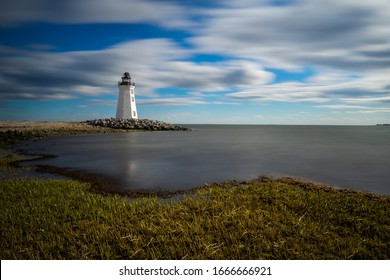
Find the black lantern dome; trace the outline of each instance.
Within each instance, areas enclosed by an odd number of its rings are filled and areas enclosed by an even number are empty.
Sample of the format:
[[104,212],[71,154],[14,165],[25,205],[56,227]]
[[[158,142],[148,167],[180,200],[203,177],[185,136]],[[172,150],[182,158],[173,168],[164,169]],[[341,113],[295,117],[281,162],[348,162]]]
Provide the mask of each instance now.
[[125,72],[122,77],[120,82],[118,82],[118,85],[126,85],[128,86],[133,85],[133,86],[136,84],[132,83],[131,82],[131,77],[129,72]]

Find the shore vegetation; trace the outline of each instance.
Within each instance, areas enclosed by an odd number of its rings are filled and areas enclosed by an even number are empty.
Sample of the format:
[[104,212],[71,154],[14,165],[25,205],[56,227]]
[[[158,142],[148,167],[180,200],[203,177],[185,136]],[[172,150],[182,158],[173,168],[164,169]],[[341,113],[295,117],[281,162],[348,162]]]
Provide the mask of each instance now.
[[359,192],[347,191],[319,187],[307,182],[264,179],[245,183],[230,182],[205,186],[177,201],[167,201],[154,197],[130,199],[117,195],[106,196],[88,191],[91,184],[70,180],[45,180],[22,179],[3,181],[0,191],[0,202],[3,208],[0,215],[1,241],[1,259],[389,259],[390,231],[389,198]]

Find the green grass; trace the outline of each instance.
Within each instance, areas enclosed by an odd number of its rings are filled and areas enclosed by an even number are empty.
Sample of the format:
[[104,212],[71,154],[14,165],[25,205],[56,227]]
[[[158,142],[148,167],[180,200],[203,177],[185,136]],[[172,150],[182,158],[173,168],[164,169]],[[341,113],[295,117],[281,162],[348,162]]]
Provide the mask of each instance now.
[[11,153],[6,153],[8,152],[0,148],[0,171],[12,169],[11,163],[12,163],[18,160],[19,159],[15,154]]
[[228,183],[201,188],[177,202],[169,202],[156,198],[139,198],[131,200],[115,195],[105,196],[90,192],[91,184],[71,180],[7,180],[1,182],[0,201],[1,259],[390,259],[390,198],[386,196],[377,196],[364,193],[338,190],[316,186],[310,183],[291,180],[261,180],[243,183]]
[[0,171],[11,170],[16,169],[16,166],[15,168],[14,163],[21,160],[25,160],[31,158],[31,157],[26,156],[17,154],[9,150],[6,150],[0,147]]

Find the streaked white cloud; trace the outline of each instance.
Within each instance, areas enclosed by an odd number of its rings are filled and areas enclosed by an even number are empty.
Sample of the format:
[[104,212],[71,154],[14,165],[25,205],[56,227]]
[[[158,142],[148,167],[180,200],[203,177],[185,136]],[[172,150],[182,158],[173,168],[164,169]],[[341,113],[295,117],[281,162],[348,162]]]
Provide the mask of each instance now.
[[202,28],[198,29],[195,36],[189,40],[201,51],[257,60],[264,66],[268,67],[291,70],[296,70],[307,65],[333,68],[361,72],[379,68],[384,69],[390,67],[390,57],[387,51],[390,44],[390,11],[388,1],[375,0],[363,3],[347,0],[332,0],[328,1],[314,0],[299,0],[283,6],[271,6],[269,1],[250,1],[245,5],[238,5],[233,8],[229,7],[217,9],[209,12]]
[[188,90],[189,92],[196,91],[210,92],[228,90],[234,87],[243,87],[261,85],[270,82],[273,78],[273,74],[263,70],[258,64],[246,61],[241,61],[213,63],[198,63],[185,60],[192,52],[167,39],[147,39],[122,43],[100,51],[82,51],[55,53],[51,52],[21,51],[13,51],[19,55],[0,57],[0,63],[5,66],[0,69],[0,83],[3,93],[0,98],[1,100],[20,99],[61,99],[66,92],[69,98],[74,97],[108,94],[116,94],[116,82],[125,70],[134,73],[133,77],[138,89],[138,96],[159,98],[155,89],[173,87]]
[[62,1],[38,0],[12,0],[3,5],[0,11],[0,26],[6,26],[31,22],[72,23],[149,23],[171,28],[188,28],[194,24],[188,18],[189,10],[182,7],[169,1],[137,0],[113,0],[109,1],[99,0],[85,0],[81,1],[73,0]]
[[368,107],[364,106],[347,105],[337,104],[339,105],[319,105],[314,107],[317,107],[322,108],[339,109],[365,109]]
[[[338,71],[332,72],[328,69],[301,82],[285,82],[274,84],[269,84],[230,93],[225,96],[232,99],[250,102],[264,102],[268,101],[283,102],[318,102],[322,103],[329,102],[352,103],[374,103],[382,105],[390,102],[390,90],[387,78],[390,74],[389,70],[384,70],[381,72],[375,72],[375,75],[359,76],[358,77],[351,75],[344,71]],[[337,105],[328,105],[332,107]]]
[[185,106],[194,105],[205,104],[206,102],[204,101],[192,98],[180,97],[176,97],[178,98],[163,98],[143,99],[137,101],[138,104],[143,105],[150,105],[169,106]]
[[105,89],[101,87],[91,86],[83,85],[74,86],[74,87],[69,89],[71,90],[69,91],[81,94],[84,96],[93,96],[100,95],[106,93]]
[[314,107],[331,109],[337,111],[342,111],[343,113],[354,114],[369,114],[386,113],[390,113],[390,108],[386,107],[376,107],[368,106],[348,105],[338,104],[336,105],[322,105],[314,106]]

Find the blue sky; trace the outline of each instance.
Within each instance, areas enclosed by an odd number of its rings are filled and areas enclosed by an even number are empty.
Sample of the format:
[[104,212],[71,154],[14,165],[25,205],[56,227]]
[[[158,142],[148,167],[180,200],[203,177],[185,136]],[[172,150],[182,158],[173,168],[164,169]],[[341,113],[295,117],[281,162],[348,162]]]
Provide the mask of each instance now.
[[130,72],[136,85],[136,94],[139,117],[178,123],[270,124],[373,124],[390,122],[390,3],[386,0],[372,0],[367,3],[351,0],[239,0],[194,1],[178,0],[93,0],[55,2],[48,0],[15,0],[10,3],[0,3],[0,120],[80,120],[115,117],[118,91],[117,82],[125,71]]

